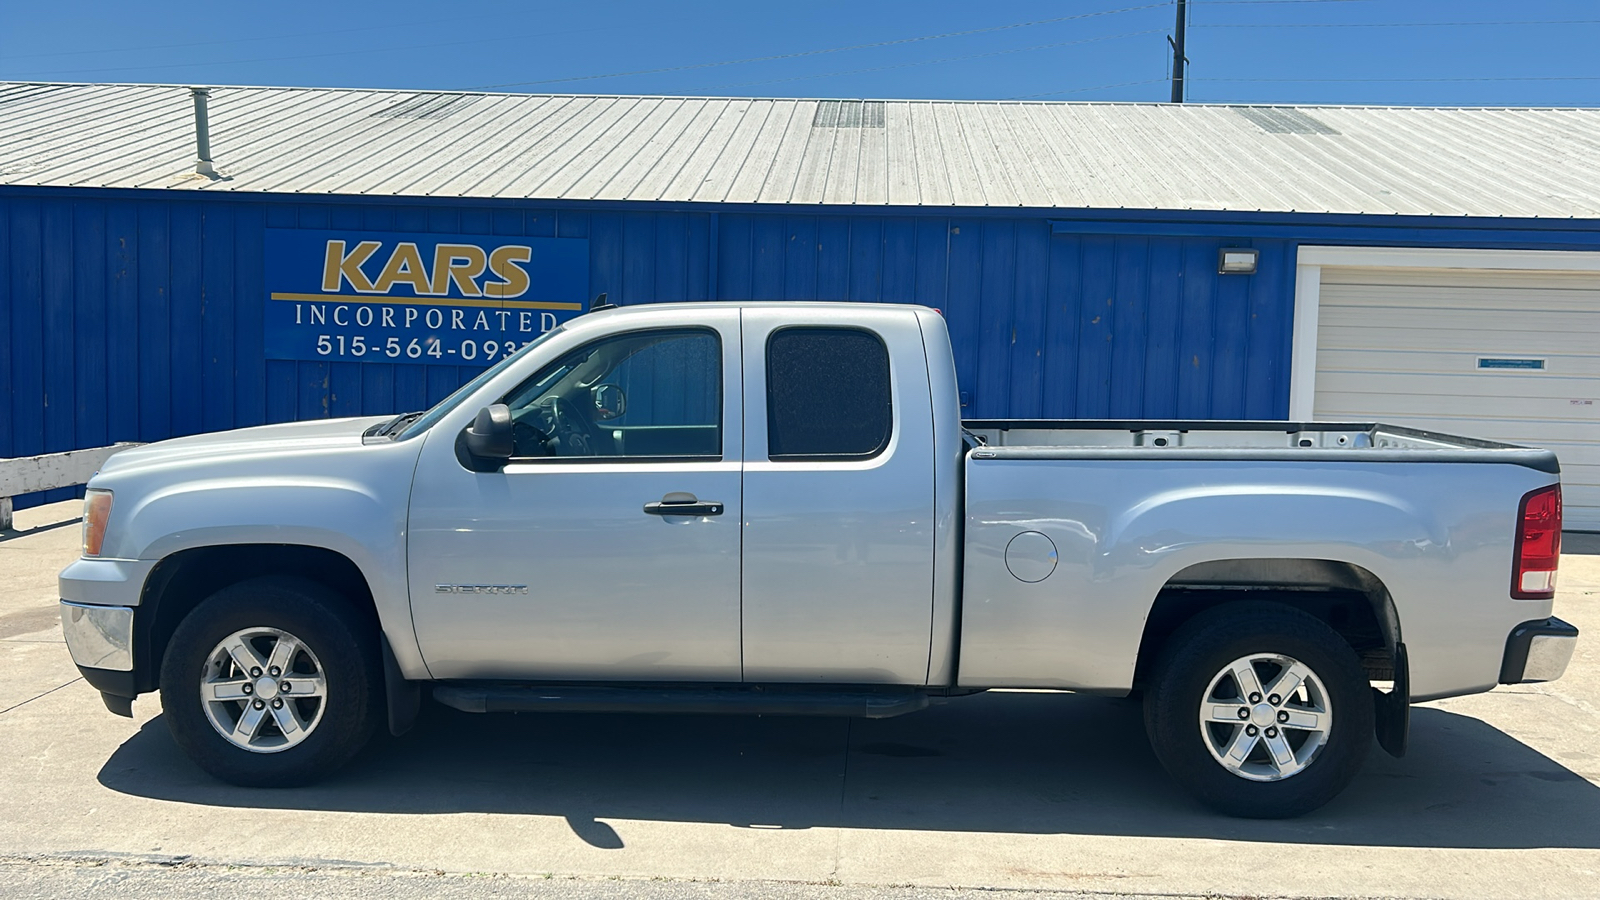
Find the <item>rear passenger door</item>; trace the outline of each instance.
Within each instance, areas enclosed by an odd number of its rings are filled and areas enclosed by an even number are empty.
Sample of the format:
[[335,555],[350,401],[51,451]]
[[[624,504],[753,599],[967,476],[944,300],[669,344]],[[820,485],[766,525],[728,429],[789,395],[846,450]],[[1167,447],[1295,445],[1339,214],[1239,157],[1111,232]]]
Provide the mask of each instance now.
[[924,349],[916,318],[899,310],[863,306],[860,310],[799,312],[747,307],[743,313],[745,404],[743,495],[742,645],[744,681],[926,684],[930,649],[934,558],[932,415]]

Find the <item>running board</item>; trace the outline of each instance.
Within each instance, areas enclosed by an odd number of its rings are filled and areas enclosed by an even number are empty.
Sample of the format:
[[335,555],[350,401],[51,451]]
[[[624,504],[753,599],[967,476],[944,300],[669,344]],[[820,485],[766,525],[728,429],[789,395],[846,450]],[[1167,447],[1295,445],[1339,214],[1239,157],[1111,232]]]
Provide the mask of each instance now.
[[682,686],[645,687],[575,686],[508,683],[449,682],[433,685],[434,700],[464,712],[577,712],[776,715],[887,718],[922,710],[930,704],[928,694],[914,689],[886,690],[822,690],[788,687],[716,687]]

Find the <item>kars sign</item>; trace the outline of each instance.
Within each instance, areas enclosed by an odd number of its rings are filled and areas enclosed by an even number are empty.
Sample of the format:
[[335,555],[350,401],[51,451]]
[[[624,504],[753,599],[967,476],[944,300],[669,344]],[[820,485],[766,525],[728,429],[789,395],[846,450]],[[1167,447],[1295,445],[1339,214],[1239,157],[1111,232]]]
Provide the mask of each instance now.
[[266,229],[265,356],[270,359],[464,365],[488,365],[584,310],[588,299],[588,243],[587,239],[321,231]]

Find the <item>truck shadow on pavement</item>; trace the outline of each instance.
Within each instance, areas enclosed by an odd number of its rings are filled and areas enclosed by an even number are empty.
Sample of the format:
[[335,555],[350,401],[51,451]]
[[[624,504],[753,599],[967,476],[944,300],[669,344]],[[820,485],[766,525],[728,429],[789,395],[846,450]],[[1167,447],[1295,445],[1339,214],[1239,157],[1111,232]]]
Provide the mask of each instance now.
[[1432,708],[1414,709],[1411,753],[1395,761],[1374,746],[1361,776],[1344,794],[1319,812],[1287,822],[1235,820],[1209,813],[1169,780],[1147,747],[1139,706],[1131,701],[1040,693],[991,693],[957,700],[905,718],[878,720],[571,714],[473,716],[429,704],[415,731],[400,739],[381,739],[348,769],[318,786],[288,790],[241,789],[210,780],[180,753],[159,716],[119,747],[99,771],[100,784],[126,794],[207,806],[348,811],[418,815],[466,812],[563,816],[580,838],[599,848],[620,849],[624,841],[603,819],[724,823],[738,827],[796,829],[812,827],[1148,836],[1327,844],[1468,848],[1600,847],[1600,787],[1482,721]]

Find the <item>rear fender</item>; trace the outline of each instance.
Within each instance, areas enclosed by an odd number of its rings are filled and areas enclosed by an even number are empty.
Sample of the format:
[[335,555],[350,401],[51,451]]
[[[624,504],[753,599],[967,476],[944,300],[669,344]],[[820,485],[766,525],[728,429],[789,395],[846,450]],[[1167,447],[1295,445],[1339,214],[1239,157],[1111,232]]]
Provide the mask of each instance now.
[[[1407,618],[1408,595],[1395,588],[1395,576],[1408,572],[1414,584],[1429,562],[1442,568],[1451,559],[1450,531],[1433,516],[1402,499],[1370,488],[1374,469],[1328,467],[1314,471],[1319,483],[1284,484],[1283,476],[1301,474],[1279,464],[1181,463],[1155,468],[1119,462],[1031,461],[986,462],[970,469],[960,685],[974,687],[1053,687],[1118,694],[1131,690],[1146,621],[1160,592],[1180,572],[1202,564],[1241,559],[1328,560],[1364,569],[1388,587],[1394,603],[1394,634]],[[1051,538],[1059,558],[1053,575],[1035,584],[1022,583],[1007,573],[1006,544],[1022,531],[1041,531]],[[1148,491],[1129,505],[1130,483]],[[969,499],[992,494],[996,500]]]

